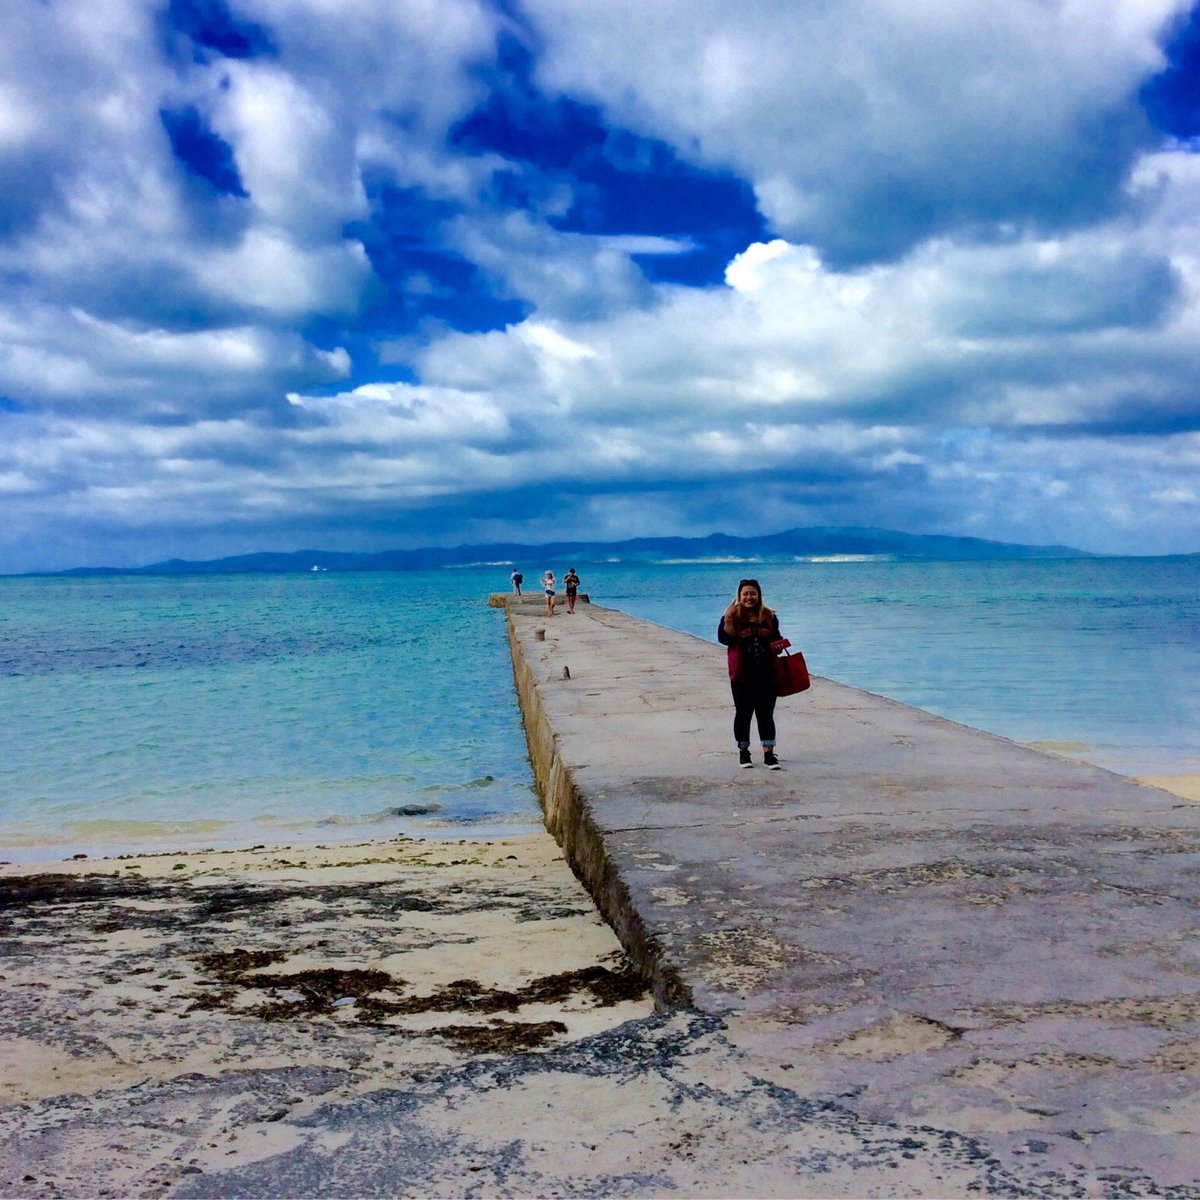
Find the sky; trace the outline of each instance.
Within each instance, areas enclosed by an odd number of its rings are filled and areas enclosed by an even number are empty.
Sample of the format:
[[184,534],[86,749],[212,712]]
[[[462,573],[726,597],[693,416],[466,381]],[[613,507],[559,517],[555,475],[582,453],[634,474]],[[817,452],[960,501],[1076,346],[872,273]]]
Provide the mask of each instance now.
[[1200,6],[1189,0],[215,0],[6,0],[0,8],[0,573],[297,549],[368,550],[509,540],[764,533],[802,525],[863,525],[1137,554],[1200,551]]

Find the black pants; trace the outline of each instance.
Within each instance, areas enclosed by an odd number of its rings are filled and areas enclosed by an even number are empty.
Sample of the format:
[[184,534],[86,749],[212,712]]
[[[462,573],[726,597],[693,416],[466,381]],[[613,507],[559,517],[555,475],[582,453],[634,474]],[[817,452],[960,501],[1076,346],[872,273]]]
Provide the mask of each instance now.
[[773,714],[777,698],[775,681],[773,677],[768,680],[751,679],[744,681],[730,681],[735,706],[734,729],[735,740],[740,748],[748,747],[750,739],[750,724],[752,714],[756,717],[760,741],[764,746],[774,747],[776,740],[776,729]]

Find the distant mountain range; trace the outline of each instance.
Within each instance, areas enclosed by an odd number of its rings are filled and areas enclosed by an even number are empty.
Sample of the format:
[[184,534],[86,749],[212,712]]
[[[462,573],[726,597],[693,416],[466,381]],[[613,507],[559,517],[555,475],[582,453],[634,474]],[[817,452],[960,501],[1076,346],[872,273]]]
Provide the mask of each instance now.
[[74,575],[119,574],[155,574],[291,573],[318,570],[337,572],[397,571],[480,565],[520,565],[529,577],[545,568],[611,562],[631,563],[710,562],[780,562],[810,559],[874,557],[909,560],[967,561],[1095,557],[1087,552],[1067,546],[1037,546],[941,535],[917,535],[881,529],[850,527],[806,527],[750,538],[715,533],[704,537],[656,537],[611,541],[568,540],[541,544],[501,543],[367,553],[346,553],[317,550],[255,553],[204,561],[174,559],[135,568],[76,568],[59,574]]

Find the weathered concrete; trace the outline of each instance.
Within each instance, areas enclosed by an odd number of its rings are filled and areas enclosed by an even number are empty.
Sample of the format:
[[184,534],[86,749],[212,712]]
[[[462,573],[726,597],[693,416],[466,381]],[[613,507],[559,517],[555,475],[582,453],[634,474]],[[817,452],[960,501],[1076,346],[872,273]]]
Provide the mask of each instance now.
[[1169,794],[1089,766],[1058,759],[822,678],[805,695],[780,702],[781,772],[737,768],[722,648],[592,605],[552,620],[521,602],[507,606],[516,680],[547,824],[664,1006],[686,1005],[723,1019],[726,1036],[760,1077],[826,1097],[863,1119],[916,1130],[966,1137],[1022,1191],[1052,1176],[1067,1192],[1200,1191],[1200,809]]

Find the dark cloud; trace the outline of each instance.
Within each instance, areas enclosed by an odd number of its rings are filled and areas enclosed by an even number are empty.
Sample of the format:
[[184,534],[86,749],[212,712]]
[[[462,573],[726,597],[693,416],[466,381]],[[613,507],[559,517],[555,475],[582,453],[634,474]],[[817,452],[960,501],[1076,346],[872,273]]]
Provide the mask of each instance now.
[[59,194],[53,174],[54,155],[37,147],[29,146],[18,152],[5,154],[0,160],[0,238],[8,239],[25,232],[36,224],[39,214],[52,203],[57,202]]
[[1186,291],[1177,271],[1166,256],[1151,256],[1127,249],[1105,253],[1100,247],[1076,252],[1055,252],[1022,256],[1011,252],[998,254],[977,273],[957,279],[953,297],[947,296],[944,317],[950,329],[970,337],[1052,336],[1093,330],[1155,328],[1170,316]]

